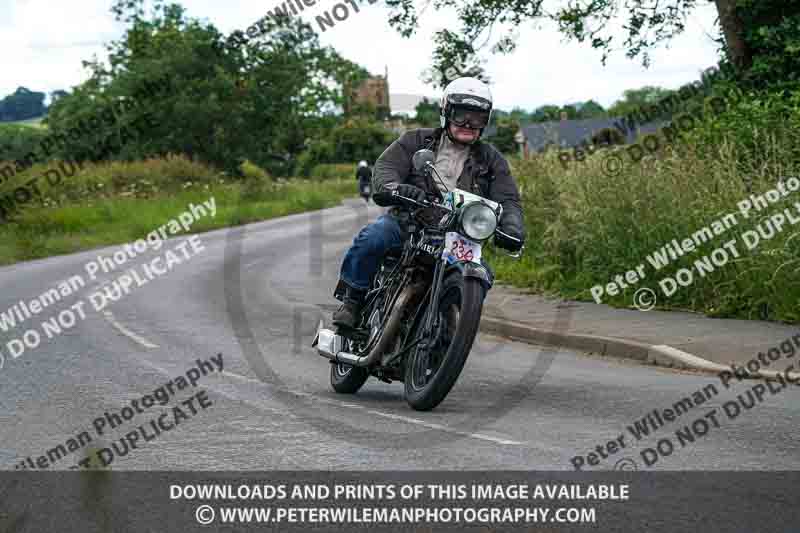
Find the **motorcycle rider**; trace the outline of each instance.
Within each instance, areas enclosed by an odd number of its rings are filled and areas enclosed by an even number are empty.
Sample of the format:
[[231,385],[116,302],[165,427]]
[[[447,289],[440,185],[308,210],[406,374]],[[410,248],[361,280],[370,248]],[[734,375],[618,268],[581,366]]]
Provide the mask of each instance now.
[[[379,205],[390,205],[389,196],[394,189],[400,195],[419,201],[424,199],[440,201],[445,189],[438,181],[417,172],[412,166],[412,156],[418,150],[425,148],[433,150],[436,156],[435,165],[450,190],[458,188],[490,199],[503,205],[503,213],[498,229],[520,241],[512,241],[496,233],[494,241],[497,245],[514,252],[521,250],[525,235],[517,184],[511,175],[508,163],[495,147],[479,140],[491,117],[493,102],[489,87],[477,78],[463,77],[453,81],[445,88],[440,105],[440,128],[425,128],[408,131],[386,149],[376,162],[373,177],[373,200]],[[363,228],[355,238],[342,263],[339,282],[333,295],[344,303],[333,315],[333,324],[340,328],[354,328],[358,323],[365,295],[386,251],[401,247],[407,236],[406,225],[409,221],[409,212],[395,205],[389,212]]]
[[356,178],[359,184],[359,191],[365,199],[368,204],[369,202],[369,194],[364,194],[365,188],[369,189],[372,177],[372,170],[364,159],[363,160],[359,162],[356,173]]

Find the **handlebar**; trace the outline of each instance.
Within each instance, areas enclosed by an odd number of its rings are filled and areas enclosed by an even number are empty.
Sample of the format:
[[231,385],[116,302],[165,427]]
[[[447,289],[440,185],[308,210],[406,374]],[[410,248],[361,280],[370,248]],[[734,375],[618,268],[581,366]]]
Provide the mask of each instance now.
[[[452,213],[454,211],[449,206],[424,200],[420,202],[411,198],[400,195],[396,190],[393,190],[391,196],[394,198],[398,198],[407,203],[415,205],[424,208],[437,207]],[[522,240],[506,233],[497,228],[494,232],[513,242],[522,244]],[[522,245],[518,251],[514,252],[503,250],[508,256],[516,259],[520,258],[524,249],[524,245]]]
[[399,199],[406,203],[415,205],[421,208],[431,208],[433,207],[442,209],[451,212],[453,211],[450,207],[445,204],[443,204],[427,201],[429,200],[418,201],[411,198],[400,195],[396,190],[393,190],[391,196]]

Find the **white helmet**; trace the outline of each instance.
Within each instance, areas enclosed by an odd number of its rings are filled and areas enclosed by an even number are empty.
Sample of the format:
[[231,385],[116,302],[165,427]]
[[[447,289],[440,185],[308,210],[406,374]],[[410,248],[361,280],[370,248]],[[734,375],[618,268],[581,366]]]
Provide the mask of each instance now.
[[359,162],[358,166],[361,167],[368,167],[368,165],[367,161],[363,160]]
[[488,86],[477,78],[469,77],[461,77],[448,84],[444,91],[440,105],[440,126],[445,129],[449,121],[458,126],[462,126],[466,124],[475,129],[483,130],[490,121],[493,105],[492,95]]

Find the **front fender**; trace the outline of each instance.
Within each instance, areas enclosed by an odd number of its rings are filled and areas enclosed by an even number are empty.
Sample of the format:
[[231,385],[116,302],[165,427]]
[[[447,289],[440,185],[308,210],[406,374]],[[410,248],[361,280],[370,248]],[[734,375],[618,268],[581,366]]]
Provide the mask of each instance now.
[[446,266],[445,275],[457,271],[466,278],[468,277],[480,279],[487,293],[493,285],[493,274],[486,265],[472,262],[457,262]]

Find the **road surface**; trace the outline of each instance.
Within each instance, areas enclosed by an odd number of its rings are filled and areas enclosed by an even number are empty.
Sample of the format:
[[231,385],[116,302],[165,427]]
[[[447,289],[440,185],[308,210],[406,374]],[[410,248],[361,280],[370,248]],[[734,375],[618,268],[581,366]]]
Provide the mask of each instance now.
[[[746,401],[751,381],[726,391],[714,377],[681,373],[481,335],[461,377],[446,401],[431,413],[416,413],[404,402],[402,385],[369,381],[359,394],[347,397],[333,394],[328,383],[328,363],[309,347],[319,316],[327,317],[336,304],[331,295],[342,254],[358,228],[381,212],[352,200],[341,207],[200,235],[204,250],[97,313],[87,302],[85,317],[72,328],[13,359],[5,343],[118,276],[122,270],[109,273],[15,329],[0,334],[4,365],[0,372],[0,464],[10,470],[29,457],[33,460],[86,431],[94,448],[110,447],[128,432],[172,407],[156,405],[115,429],[98,436],[94,421],[119,410],[211,357],[223,353],[224,369],[201,377],[194,389],[175,391],[178,401],[204,390],[211,405],[189,413],[178,425],[112,459],[114,470],[383,470],[474,469],[571,470],[582,461],[585,469],[756,470],[793,470],[800,467],[797,422],[800,406],[795,386],[764,396],[762,401],[730,420],[723,405],[741,393]],[[22,300],[28,301],[76,273],[88,277],[83,267],[99,255],[111,255],[119,246],[0,268],[0,313]],[[655,409],[661,413],[702,390],[707,399],[638,441],[629,428]],[[667,437],[675,449],[648,467],[641,453]],[[48,462],[49,469],[67,469],[83,458],[89,445]]]

